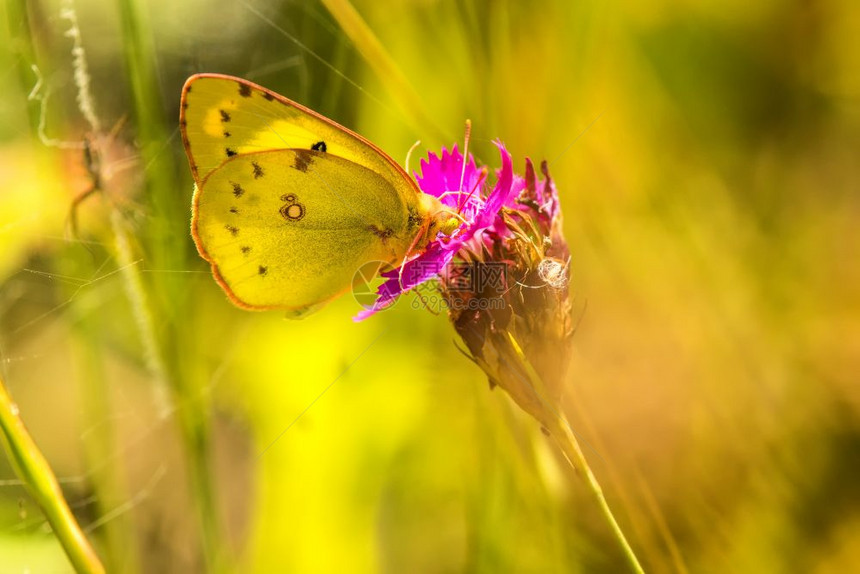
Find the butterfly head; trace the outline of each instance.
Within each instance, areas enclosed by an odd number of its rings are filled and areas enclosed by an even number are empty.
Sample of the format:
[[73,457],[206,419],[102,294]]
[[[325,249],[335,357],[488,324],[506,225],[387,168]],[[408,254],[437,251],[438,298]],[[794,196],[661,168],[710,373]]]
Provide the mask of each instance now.
[[419,197],[421,212],[424,214],[418,244],[420,247],[426,245],[436,239],[440,233],[447,236],[453,234],[463,221],[462,217],[450,208],[446,206],[434,196],[426,194],[420,194]]

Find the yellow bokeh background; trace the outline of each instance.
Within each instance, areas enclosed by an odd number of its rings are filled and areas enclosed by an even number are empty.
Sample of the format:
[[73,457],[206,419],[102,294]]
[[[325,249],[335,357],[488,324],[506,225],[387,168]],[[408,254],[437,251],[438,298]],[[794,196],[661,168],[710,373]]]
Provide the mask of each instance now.
[[[231,306],[194,250],[188,231],[192,183],[178,134],[179,92],[186,77],[200,71],[242,76],[288,96],[365,135],[401,162],[416,139],[423,142],[410,160],[461,141],[465,118],[473,120],[472,148],[482,164],[499,166],[493,139],[504,141],[521,172],[525,157],[547,160],[559,190],[572,260],[571,294],[578,323],[563,406],[626,533],[648,572],[848,572],[859,562],[860,336],[860,5],[850,2],[654,2],[633,6],[625,3],[420,0],[353,4],[406,80],[407,91],[356,48],[323,5],[315,2],[74,2],[8,0],[2,28],[0,134],[0,370],[32,433],[63,483],[69,502],[112,572],[208,571],[221,559],[229,571],[260,572],[620,572],[626,563],[584,487],[545,436],[462,354],[447,316],[413,308],[411,297],[364,323],[351,322],[359,307],[350,294],[303,321],[287,321],[277,313],[247,313]],[[71,571],[37,509],[5,461],[0,463],[0,571]],[[93,135],[77,104],[71,41],[62,8],[74,6],[102,132]],[[92,182],[80,144],[87,138],[100,153],[103,191],[80,204],[77,236],[68,232],[69,205]],[[218,512],[202,525],[196,505],[209,489]],[[127,22],[130,5],[144,40],[135,40]],[[144,117],[134,93],[145,93],[151,116]],[[223,545],[206,548],[209,527]]]

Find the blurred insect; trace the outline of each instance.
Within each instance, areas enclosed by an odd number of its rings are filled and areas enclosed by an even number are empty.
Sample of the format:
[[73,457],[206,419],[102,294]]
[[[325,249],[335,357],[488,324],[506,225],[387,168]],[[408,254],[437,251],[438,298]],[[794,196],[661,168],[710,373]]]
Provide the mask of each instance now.
[[[127,200],[139,186],[137,179],[137,170],[130,169],[138,164],[138,155],[131,145],[125,143],[119,135],[126,122],[126,117],[121,118],[107,134],[100,129],[100,123],[93,118],[87,117],[92,130],[79,141],[66,141],[49,137],[46,132],[47,105],[50,93],[42,88],[43,80],[39,69],[34,65],[32,69],[37,78],[37,82],[27,98],[32,101],[39,101],[41,108],[38,127],[38,135],[41,142],[47,147],[73,151],[74,154],[68,165],[68,179],[72,187],[81,187],[80,179],[86,180],[82,190],[76,192],[70,204],[65,226],[65,234],[68,239],[79,239],[80,234],[78,213],[83,203],[90,197],[98,192],[104,192],[112,202],[119,199]],[[123,174],[124,178],[117,178],[118,174]]]
[[127,203],[140,186],[138,170],[134,169],[139,163],[139,158],[135,150],[117,136],[127,120],[123,117],[108,134],[89,134],[82,140],[82,149],[83,161],[77,160],[78,164],[83,166],[87,182],[86,187],[75,195],[70,204],[66,222],[66,237],[76,240],[80,238],[80,233],[78,217],[79,211],[86,200],[97,193],[102,193],[116,208],[118,203]]

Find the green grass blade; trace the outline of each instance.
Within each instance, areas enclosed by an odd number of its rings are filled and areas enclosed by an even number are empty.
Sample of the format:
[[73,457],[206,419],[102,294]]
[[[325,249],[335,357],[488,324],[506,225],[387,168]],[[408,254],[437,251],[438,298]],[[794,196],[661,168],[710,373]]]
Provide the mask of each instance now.
[[58,482],[48,463],[28,432],[18,413],[18,408],[8,393],[1,378],[0,381],[0,426],[2,430],[2,442],[14,469],[42,510],[75,569],[78,573],[96,574],[106,572],[97,555],[82,531],[66,502]]

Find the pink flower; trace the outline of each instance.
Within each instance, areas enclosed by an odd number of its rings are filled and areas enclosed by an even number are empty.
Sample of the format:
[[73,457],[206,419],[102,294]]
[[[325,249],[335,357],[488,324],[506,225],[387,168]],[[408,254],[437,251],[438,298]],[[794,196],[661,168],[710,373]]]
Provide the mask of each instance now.
[[519,406],[550,429],[557,415],[573,331],[569,293],[570,253],[562,231],[562,218],[557,191],[545,161],[540,164],[540,179],[532,162],[526,159],[524,176],[514,175],[510,155],[498,141],[502,164],[492,191],[485,184],[486,170],[479,170],[472,158],[465,159],[455,147],[422,161],[417,181],[422,192],[437,197],[442,204],[463,219],[461,225],[449,235],[439,233],[426,250],[397,269],[385,273],[375,304],[357,315],[357,322],[389,306],[399,295],[431,279],[438,278],[439,291],[450,321],[466,346],[469,355],[485,372],[492,387],[501,386]]
[[504,207],[514,207],[517,196],[524,187],[524,183],[515,186],[511,157],[501,142],[496,142],[502,161],[502,166],[498,173],[498,178],[493,190],[485,194],[486,171],[477,169],[474,159],[470,156],[464,172],[463,167],[464,158],[455,145],[450,152],[443,148],[441,157],[431,153],[428,159],[421,162],[421,175],[416,174],[416,179],[422,192],[435,196],[446,206],[459,214],[464,222],[448,236],[440,234],[421,254],[405,263],[402,267],[383,274],[387,279],[377,291],[378,297],[373,306],[358,313],[354,320],[360,321],[387,307],[401,294],[440,275],[461,249],[476,241],[480,241],[482,232],[496,225],[499,212]]

